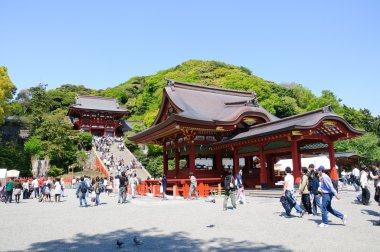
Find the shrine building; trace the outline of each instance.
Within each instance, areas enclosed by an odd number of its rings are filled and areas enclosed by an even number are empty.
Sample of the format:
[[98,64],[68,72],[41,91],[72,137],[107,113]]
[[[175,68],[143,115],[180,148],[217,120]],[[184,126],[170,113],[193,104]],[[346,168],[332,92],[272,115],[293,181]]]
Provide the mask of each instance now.
[[345,119],[333,112],[330,106],[305,113],[280,119],[270,113],[260,106],[256,97],[256,93],[193,84],[167,79],[168,83],[164,90],[160,109],[156,118],[151,127],[130,137],[131,142],[145,144],[157,144],[163,146],[163,158],[164,172],[168,179],[179,179],[188,178],[190,171],[198,178],[221,178],[225,176],[228,169],[233,169],[235,176],[239,169],[243,170],[245,186],[253,188],[258,185],[265,187],[272,187],[279,178],[274,170],[274,164],[281,158],[291,158],[294,168],[293,172],[296,182],[300,182],[301,154],[308,154],[329,153],[331,169],[330,174],[333,180],[338,179],[335,163],[334,152],[334,141],[353,138],[365,133],[354,129]]
[[74,129],[80,130],[85,132],[89,132],[93,135],[100,136],[106,135],[110,136],[123,135],[122,127],[123,123],[121,120],[122,117],[127,114],[128,110],[120,108],[117,99],[113,98],[99,97],[95,96],[81,95],[77,95],[75,99],[75,104],[70,106],[69,109],[68,114],[74,126]]

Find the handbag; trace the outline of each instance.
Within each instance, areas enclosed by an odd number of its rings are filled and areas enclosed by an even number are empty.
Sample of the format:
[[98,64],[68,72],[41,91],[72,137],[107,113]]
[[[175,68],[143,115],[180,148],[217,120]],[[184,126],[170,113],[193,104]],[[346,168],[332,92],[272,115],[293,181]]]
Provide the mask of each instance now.
[[163,186],[161,184],[160,189],[160,193],[163,193]]

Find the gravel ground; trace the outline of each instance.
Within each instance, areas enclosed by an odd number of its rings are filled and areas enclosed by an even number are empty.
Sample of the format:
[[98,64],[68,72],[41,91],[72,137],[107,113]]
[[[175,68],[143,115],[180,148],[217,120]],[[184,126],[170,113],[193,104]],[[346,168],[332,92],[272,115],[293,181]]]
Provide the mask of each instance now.
[[[318,228],[321,217],[308,216],[288,218],[282,217],[283,209],[278,198],[266,198],[248,197],[249,205],[239,205],[237,210],[222,211],[223,198],[217,198],[215,204],[199,200],[172,200],[162,201],[158,198],[140,197],[125,204],[117,204],[117,197],[101,194],[101,205],[96,207],[81,208],[73,190],[68,189],[68,197],[64,197],[60,203],[39,203],[36,199],[24,200],[19,204],[0,204],[0,210],[2,217],[0,233],[0,251],[7,251],[114,251],[272,251],[340,251],[344,249],[348,251],[378,251],[379,246],[377,237],[380,233],[380,227],[372,225],[380,218],[380,208],[375,201],[369,206],[363,206],[354,201],[358,193],[351,191],[340,192],[341,200],[333,199],[333,208],[349,216],[347,225],[343,226],[341,220],[329,214],[331,225],[327,228]],[[132,239],[136,236],[142,241],[142,245],[135,245]],[[124,243],[119,249],[116,245],[117,239]]]

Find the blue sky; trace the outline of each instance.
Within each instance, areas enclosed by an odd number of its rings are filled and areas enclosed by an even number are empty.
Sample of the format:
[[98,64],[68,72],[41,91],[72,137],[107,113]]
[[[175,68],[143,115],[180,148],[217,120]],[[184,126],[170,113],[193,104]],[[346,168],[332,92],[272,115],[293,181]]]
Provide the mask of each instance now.
[[116,86],[133,76],[154,74],[158,71],[172,67],[190,59],[218,60],[226,63],[244,66],[252,70],[254,74],[277,83],[294,82],[302,84],[319,96],[322,89],[332,90],[347,105],[357,108],[367,108],[375,115],[380,115],[380,81],[378,77],[380,72],[380,1],[282,1],[278,0],[254,1],[224,0],[161,1],[157,0],[121,1],[73,1],[5,0],[0,3],[1,14],[0,19],[0,65],[6,66],[12,80],[19,90],[47,82],[49,88],[54,88],[66,83],[81,84],[91,88],[100,89]]

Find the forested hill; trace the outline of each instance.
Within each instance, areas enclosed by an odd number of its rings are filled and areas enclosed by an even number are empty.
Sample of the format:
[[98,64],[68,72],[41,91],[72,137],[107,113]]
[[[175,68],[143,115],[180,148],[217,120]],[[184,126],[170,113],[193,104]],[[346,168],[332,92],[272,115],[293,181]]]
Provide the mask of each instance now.
[[369,110],[357,110],[341,104],[341,100],[337,98],[335,94],[325,89],[320,96],[317,96],[308,89],[299,84],[294,83],[284,84],[280,85],[263,79],[255,75],[248,68],[236,66],[214,61],[189,60],[175,67],[165,70],[160,71],[153,75],[141,77],[134,77],[127,81],[113,88],[109,88],[101,92],[102,95],[119,98],[119,101],[131,110],[131,119],[142,120],[145,126],[149,127],[153,121],[159,109],[163,89],[166,84],[165,78],[173,79],[179,81],[201,84],[239,90],[254,91],[257,93],[259,103],[270,112],[281,118],[308,111],[320,108],[326,105],[332,105],[335,112],[343,116],[352,124],[356,127],[368,130],[366,123],[371,116]]
[[[325,90],[320,94],[314,94],[308,89],[297,83],[279,84],[265,80],[253,74],[249,69],[214,61],[189,60],[175,67],[160,71],[151,76],[134,77],[115,87],[102,90],[94,90],[81,85],[65,84],[55,89],[47,90],[45,85],[40,84],[25,90],[19,90],[18,95],[11,100],[15,92],[15,88],[8,75],[5,67],[0,67],[0,89],[7,91],[0,98],[0,124],[5,116],[11,115],[19,125],[28,125],[31,135],[23,145],[8,140],[0,136],[0,167],[7,167],[11,169],[20,169],[23,175],[30,175],[30,158],[34,156],[41,158],[50,157],[52,167],[50,173],[54,175],[60,175],[70,166],[83,166],[85,159],[84,150],[91,148],[91,135],[87,133],[80,133],[71,129],[71,124],[67,117],[68,106],[74,103],[76,94],[82,94],[113,97],[117,98],[122,106],[128,108],[131,112],[127,119],[142,121],[144,125],[134,124],[134,132],[141,130],[143,125],[149,127],[156,117],[161,102],[163,89],[166,84],[165,78],[186,82],[256,92],[260,104],[274,115],[281,118],[316,109],[328,105],[332,105],[334,111],[342,116],[355,127],[370,132],[354,140],[337,142],[334,148],[338,151],[353,151],[368,158],[368,162],[372,160],[380,160],[380,117],[373,117],[368,109],[357,110],[342,104],[341,100],[331,91]],[[152,174],[160,174],[162,170],[162,160],[161,150],[155,146],[149,146],[149,160],[138,147],[130,143],[126,143],[144,163]]]

